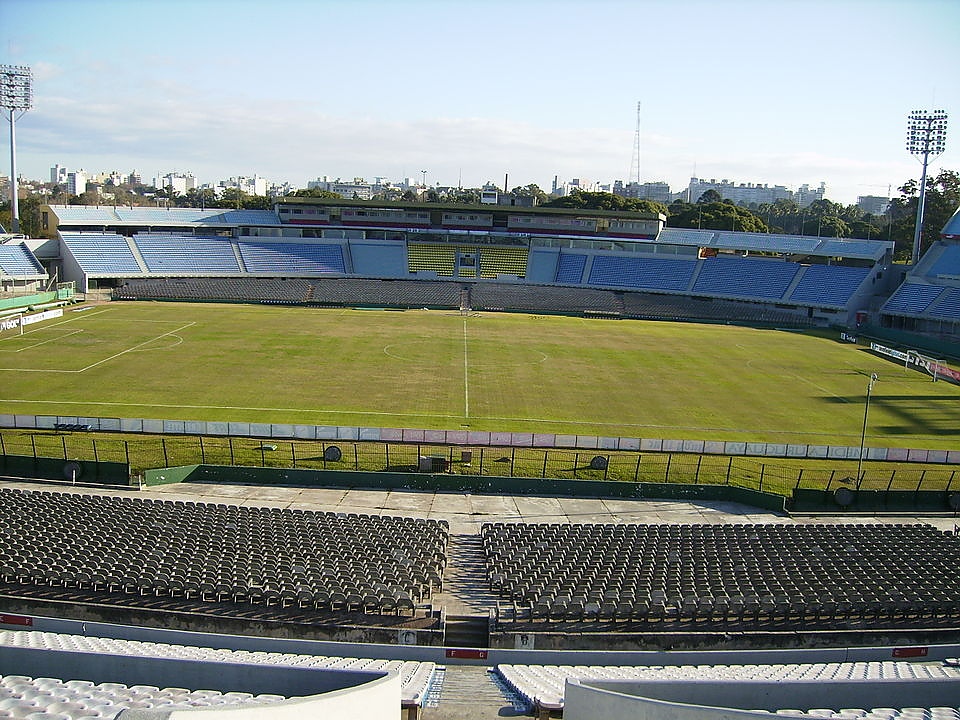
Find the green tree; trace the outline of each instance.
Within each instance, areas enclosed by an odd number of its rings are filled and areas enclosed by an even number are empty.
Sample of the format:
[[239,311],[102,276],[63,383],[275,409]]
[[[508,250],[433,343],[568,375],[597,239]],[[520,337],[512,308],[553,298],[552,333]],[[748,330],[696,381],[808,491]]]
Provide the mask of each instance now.
[[517,186],[510,192],[517,197],[533,198],[536,205],[542,205],[549,201],[548,195],[536,184],[529,184],[526,186]]
[[667,214],[667,208],[661,203],[648,200],[627,198],[609,193],[599,192],[587,192],[576,190],[569,195],[554,199],[544,203],[544,207],[550,207],[630,212],[654,214],[658,213]]
[[704,192],[697,200],[697,204],[709,204],[723,201],[722,195],[715,189],[711,188]]
[[[935,177],[928,180],[921,237],[920,250],[921,256],[940,235],[941,230],[960,205],[960,173],[952,170],[943,170]],[[900,197],[892,199],[889,212],[891,221],[890,236],[895,243],[895,258],[899,260],[909,260],[912,256],[916,215],[919,198],[919,183],[912,179],[899,188]]]
[[299,189],[292,194],[293,197],[306,197],[324,199],[341,199],[340,195],[331,191],[315,188],[311,188],[307,189]]
[[745,208],[724,202],[701,203],[693,204],[677,201],[670,205],[666,226],[677,228],[693,228],[764,233],[769,231],[767,224],[759,217]]

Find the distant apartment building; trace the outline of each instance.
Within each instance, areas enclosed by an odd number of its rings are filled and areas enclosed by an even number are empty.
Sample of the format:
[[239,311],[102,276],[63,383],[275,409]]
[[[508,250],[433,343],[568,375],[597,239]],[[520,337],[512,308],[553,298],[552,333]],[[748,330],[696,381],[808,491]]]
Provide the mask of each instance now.
[[614,183],[613,189],[613,193],[622,197],[634,199],[644,199],[669,204],[673,199],[670,187],[668,183],[659,181],[642,183],[631,182],[626,184],[619,180]]
[[339,178],[332,180],[325,175],[314,181],[308,181],[308,189],[317,189],[334,193],[345,199],[354,199],[369,200],[378,192],[377,186],[366,182],[361,178],[356,178],[352,181],[344,181]]
[[856,206],[865,212],[877,216],[885,215],[889,209],[890,203],[890,198],[881,196],[859,196],[856,202]]
[[197,180],[192,173],[187,173],[169,173],[161,177],[154,178],[154,186],[158,188],[168,189],[178,194],[183,195],[187,194],[189,190],[198,188]]
[[802,185],[797,191],[792,191],[787,187],[779,185],[770,186],[764,183],[737,183],[724,179],[718,181],[714,179],[707,180],[700,178],[692,177],[682,199],[695,204],[704,193],[712,190],[720,194],[722,198],[741,205],[762,204],[771,204],[779,200],[791,200],[801,207],[805,207],[824,196],[826,185],[822,182],[818,188],[812,188],[807,184]]
[[825,193],[825,183],[821,182],[817,188],[811,188],[807,183],[800,186],[794,195],[794,200],[799,207],[806,207],[815,201],[824,199]]
[[66,176],[66,189],[68,194],[73,195],[80,195],[86,192],[87,176],[82,169],[74,172],[68,172]]
[[611,189],[611,187],[602,185],[598,182],[588,180],[580,178],[574,178],[567,182],[559,182],[558,177],[555,175],[552,185],[551,194],[559,196],[566,196],[576,191],[585,192],[598,192]]
[[65,184],[67,181],[67,176],[69,172],[67,167],[57,164],[50,169],[50,182],[54,184]]

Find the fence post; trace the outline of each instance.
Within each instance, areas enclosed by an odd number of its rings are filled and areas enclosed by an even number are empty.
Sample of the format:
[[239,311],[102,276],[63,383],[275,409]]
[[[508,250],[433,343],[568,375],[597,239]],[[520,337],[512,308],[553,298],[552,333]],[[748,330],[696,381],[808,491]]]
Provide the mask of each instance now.
[[514,474],[515,457],[516,451],[516,446],[512,447],[510,466],[510,476],[512,477]]
[[802,467],[799,471],[798,476],[797,482],[795,486],[795,489],[799,489],[802,481],[802,478],[804,470]]
[[728,459],[728,467],[726,475],[726,484],[728,485],[730,484],[730,480],[732,468],[733,457],[731,455]]
[[578,479],[579,454],[579,452],[575,452],[575,459],[574,463],[573,472],[574,479]]
[[826,490],[829,491],[831,487],[836,471],[837,470],[833,469],[830,474],[827,485]]
[[609,456],[605,456],[607,461],[604,466],[604,472],[603,479],[606,481],[608,477],[609,464],[610,464],[609,460]]
[[950,492],[949,491],[955,476],[956,472],[956,470],[955,470],[951,472],[950,480],[949,478],[946,488],[946,491]]
[[291,440],[291,454],[292,466],[295,470],[297,467],[297,461],[295,448],[295,444]]
[[479,466],[478,471],[478,475],[481,476],[483,475],[484,461],[484,448],[482,445],[480,448]]
[[96,439],[95,437],[92,441],[94,460],[95,462],[99,462],[98,452]]
[[233,438],[228,436],[228,440],[230,455],[230,464],[235,465],[234,455],[234,451]]
[[0,454],[6,455],[6,454],[4,443],[4,438],[3,434],[0,434]]
[[896,469],[894,469],[891,474],[886,490],[889,493],[896,475]]
[[545,480],[548,460],[548,451],[544,450],[541,478]]
[[265,461],[264,444],[263,440],[260,440],[259,447],[260,445],[261,463],[261,467],[265,467],[266,465]]
[[165,441],[165,437],[161,437],[161,441],[164,459],[164,463],[165,467],[169,467],[169,462],[166,444]]
[[358,444],[354,442],[355,467],[355,470],[359,470],[359,461]]
[[917,492],[920,490],[924,480],[926,472],[925,468],[921,473],[918,482],[915,492]]
[[65,435],[61,435],[63,454],[63,460],[67,460],[66,438],[66,436]]
[[703,455],[699,455],[698,457],[696,470],[695,473],[695,483],[699,485],[700,474]]
[[665,468],[664,483],[669,482],[670,471],[672,458],[672,453],[669,453],[667,459]]
[[203,435],[198,436],[200,449],[201,459],[201,464],[205,464],[205,451]]
[[638,452],[635,473],[634,482],[638,482],[640,466],[641,466],[641,461],[642,455]]
[[760,463],[759,489],[762,493],[765,470],[765,463]]
[[36,445],[35,436],[31,435],[31,442],[33,457],[35,460],[37,457]]

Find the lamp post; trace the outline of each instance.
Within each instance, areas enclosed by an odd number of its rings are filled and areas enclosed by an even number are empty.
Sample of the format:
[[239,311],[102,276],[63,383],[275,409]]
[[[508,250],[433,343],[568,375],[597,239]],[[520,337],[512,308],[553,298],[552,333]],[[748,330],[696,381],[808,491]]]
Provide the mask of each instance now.
[[22,66],[0,65],[0,105],[9,119],[10,129],[10,143],[11,173],[10,173],[12,232],[16,233],[20,232],[15,143],[15,125],[18,113],[21,117],[32,105],[32,73],[29,67]]
[[862,428],[859,454],[858,459],[857,477],[856,486],[858,490],[862,481],[862,466],[868,417],[868,413],[873,385],[878,379],[878,375],[872,372],[867,386]]
[[944,152],[948,114],[942,110],[929,111],[917,110],[908,115],[907,151],[919,158],[922,164],[922,170],[912,252],[912,263],[914,267],[919,261],[920,255],[921,235],[925,201],[927,170],[930,156],[936,157]]

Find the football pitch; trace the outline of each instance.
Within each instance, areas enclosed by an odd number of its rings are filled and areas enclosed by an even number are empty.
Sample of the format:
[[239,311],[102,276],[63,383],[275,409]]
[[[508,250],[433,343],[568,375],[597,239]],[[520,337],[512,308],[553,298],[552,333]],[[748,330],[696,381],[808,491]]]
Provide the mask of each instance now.
[[67,309],[63,317],[0,333],[0,413],[105,417],[541,432],[610,436],[858,445],[869,375],[879,374],[871,396],[867,445],[956,449],[960,430],[960,387],[933,379],[837,339],[836,333],[763,330],[734,326],[590,319],[497,313],[463,316],[456,312],[356,310],[250,305],[118,302]]

